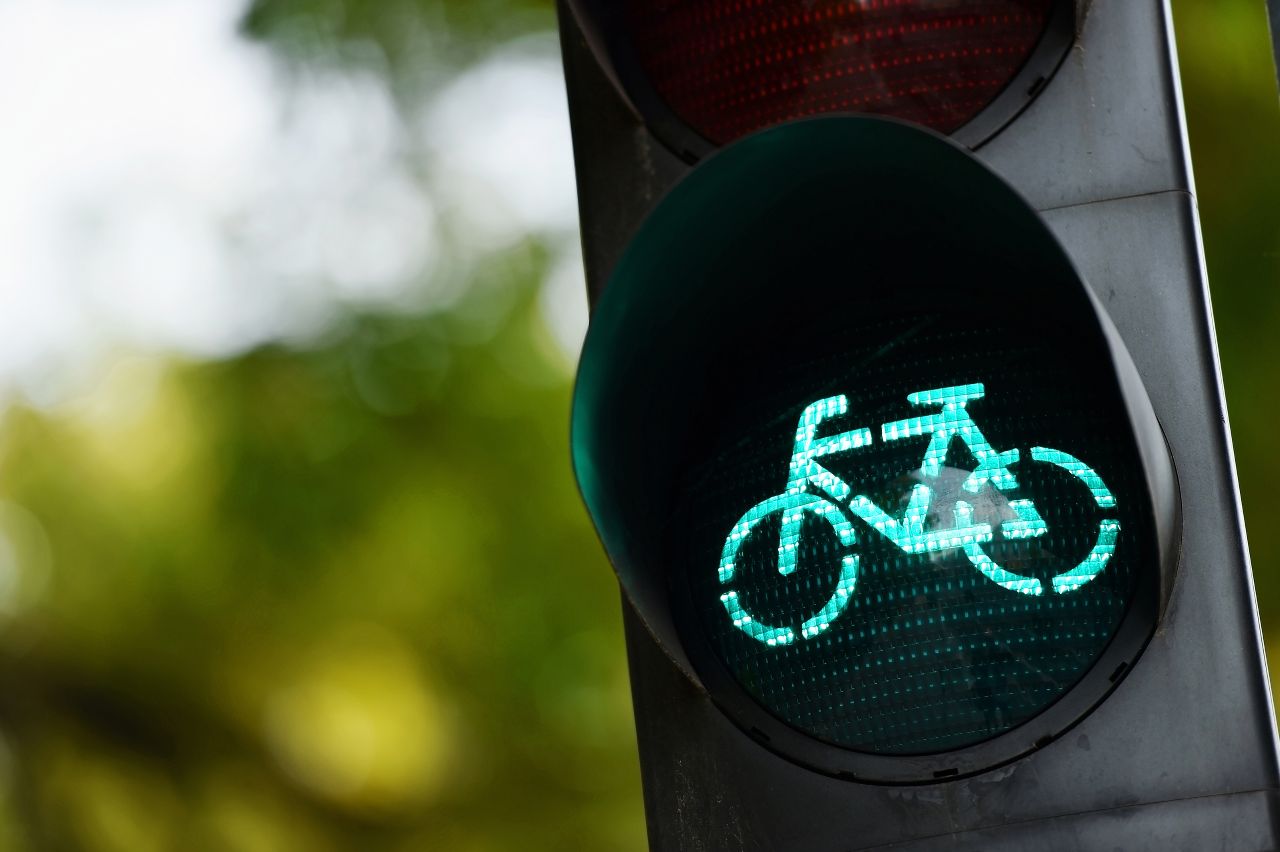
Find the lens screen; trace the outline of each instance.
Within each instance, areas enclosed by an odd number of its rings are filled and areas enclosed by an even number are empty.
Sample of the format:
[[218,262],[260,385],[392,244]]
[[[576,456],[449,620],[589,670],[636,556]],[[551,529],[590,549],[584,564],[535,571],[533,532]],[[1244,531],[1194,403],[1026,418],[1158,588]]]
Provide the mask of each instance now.
[[1065,331],[978,315],[958,325],[949,314],[924,312],[886,321],[843,322],[838,341],[791,348],[802,352],[742,378],[742,393],[722,400],[718,431],[701,446],[682,490],[690,497],[671,524],[700,626],[718,661],[747,694],[783,722],[834,745],[881,754],[922,754],[957,749],[993,737],[1033,717],[1070,689],[1098,658],[1125,617],[1144,572],[1154,571],[1147,497],[1123,408],[1097,381],[1099,367]]

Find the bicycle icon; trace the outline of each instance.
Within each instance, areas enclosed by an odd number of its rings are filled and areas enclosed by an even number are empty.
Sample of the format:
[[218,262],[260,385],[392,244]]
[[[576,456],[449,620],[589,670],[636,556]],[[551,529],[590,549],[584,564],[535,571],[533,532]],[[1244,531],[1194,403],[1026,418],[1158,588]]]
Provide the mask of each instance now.
[[[822,465],[821,458],[871,445],[872,432],[864,427],[820,438],[815,435],[823,421],[847,414],[848,399],[843,394],[816,401],[805,408],[798,421],[785,491],[753,506],[735,523],[724,544],[719,567],[719,582],[725,587],[734,581],[739,550],[761,520],[781,512],[777,570],[783,577],[795,572],[805,514],[830,524],[844,548],[857,541],[851,514],[910,555],[961,550],[976,569],[990,581],[1010,591],[1035,597],[1046,593],[1039,578],[1020,575],[997,565],[982,548],[995,537],[990,523],[973,523],[973,504],[957,499],[951,528],[925,529],[935,489],[924,483],[915,484],[901,516],[895,518]],[[909,404],[939,411],[882,424],[881,439],[886,442],[930,435],[920,468],[921,478],[936,483],[954,437],[962,440],[979,464],[963,481],[962,491],[976,495],[989,484],[1002,493],[1019,487],[1011,468],[1022,459],[1019,449],[996,451],[967,411],[968,404],[985,396],[985,385],[977,383],[908,394]],[[839,577],[831,597],[819,611],[795,627],[764,624],[749,613],[732,588],[719,596],[735,626],[764,645],[783,646],[824,633],[846,608],[858,581],[859,555],[851,553],[842,556]],[[1114,551],[1120,525],[1114,518],[1100,521],[1095,545],[1079,564],[1051,578],[1052,593],[1067,594],[1082,587],[1104,570]],[[1029,452],[1033,461],[1056,465],[1087,486],[1098,508],[1115,509],[1116,500],[1097,473],[1082,461],[1062,451],[1034,446]],[[1048,528],[1031,499],[1013,499],[1007,504],[1017,517],[1001,522],[1000,531],[1005,540],[1031,539],[1045,534]]]

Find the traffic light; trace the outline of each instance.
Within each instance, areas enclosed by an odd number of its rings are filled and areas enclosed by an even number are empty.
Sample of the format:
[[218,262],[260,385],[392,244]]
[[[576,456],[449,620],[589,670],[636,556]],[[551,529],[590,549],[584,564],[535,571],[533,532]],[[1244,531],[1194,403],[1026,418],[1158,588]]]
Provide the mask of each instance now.
[[580,0],[560,8],[592,315],[573,404],[573,459],[584,499],[621,583],[651,844],[656,849],[1276,849],[1276,744],[1203,275],[1168,10],[1159,0],[1081,4],[1036,0],[769,3],[738,0]]

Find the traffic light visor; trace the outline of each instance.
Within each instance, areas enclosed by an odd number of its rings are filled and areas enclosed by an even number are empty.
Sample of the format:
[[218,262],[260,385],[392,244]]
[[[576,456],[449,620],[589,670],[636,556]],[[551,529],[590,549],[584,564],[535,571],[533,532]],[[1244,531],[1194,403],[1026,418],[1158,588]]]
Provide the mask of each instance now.
[[784,125],[747,138],[707,161],[658,206],[620,262],[593,316],[575,394],[573,456],[583,494],[625,591],[661,645],[737,723],[789,757],[826,769],[881,780],[927,780],[931,772],[971,772],[1043,744],[1088,711],[1131,665],[1154,627],[1176,500],[1173,473],[1149,404],[1115,331],[1040,217],[971,155],[941,137],[895,121],[829,117]]

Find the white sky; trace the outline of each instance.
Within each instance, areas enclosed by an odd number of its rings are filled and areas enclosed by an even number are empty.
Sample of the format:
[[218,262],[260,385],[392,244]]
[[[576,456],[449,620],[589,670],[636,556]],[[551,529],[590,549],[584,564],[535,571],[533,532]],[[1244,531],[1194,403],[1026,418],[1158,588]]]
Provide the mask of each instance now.
[[[362,72],[283,73],[265,47],[244,41],[234,33],[244,0],[7,0],[0,10],[0,398],[18,392],[37,404],[51,404],[99,375],[112,354],[127,349],[222,357],[267,340],[306,336],[320,329],[339,307],[354,303],[429,306],[457,297],[430,275],[447,251],[452,267],[534,232],[550,239],[560,256],[542,302],[555,338],[575,358],[586,324],[568,120],[554,34],[508,46],[425,99],[420,114],[406,122],[394,109],[381,79]],[[441,239],[442,223],[466,241]]]

